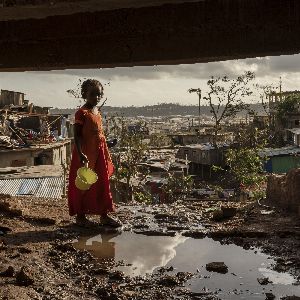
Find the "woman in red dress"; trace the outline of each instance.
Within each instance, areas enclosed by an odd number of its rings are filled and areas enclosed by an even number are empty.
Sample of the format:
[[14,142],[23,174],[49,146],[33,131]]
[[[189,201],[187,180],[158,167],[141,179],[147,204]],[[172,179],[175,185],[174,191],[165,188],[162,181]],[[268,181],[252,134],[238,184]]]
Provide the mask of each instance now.
[[[88,224],[87,214],[98,215],[102,216],[100,220],[102,224],[114,226],[121,226],[120,222],[109,216],[109,213],[114,211],[115,209],[110,190],[109,179],[113,172],[114,168],[103,131],[101,114],[96,106],[99,102],[103,95],[103,87],[100,82],[96,80],[89,79],[84,81],[81,87],[81,97],[87,101],[75,114],[74,137],[75,146],[73,150],[69,176],[68,198],[69,212],[71,216],[76,215],[76,223],[84,226]],[[86,191],[79,190],[75,185],[75,181],[77,174],[77,170],[85,163],[98,174],[98,179],[96,183],[92,185],[90,189]]]

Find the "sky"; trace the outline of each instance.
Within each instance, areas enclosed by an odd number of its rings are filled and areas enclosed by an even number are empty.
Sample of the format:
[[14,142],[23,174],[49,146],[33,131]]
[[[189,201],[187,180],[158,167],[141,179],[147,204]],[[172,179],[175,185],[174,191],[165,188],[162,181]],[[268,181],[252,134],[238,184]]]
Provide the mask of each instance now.
[[64,108],[75,108],[79,103],[78,99],[75,99],[68,94],[67,90],[76,88],[80,79],[87,78],[96,78],[104,84],[104,92],[107,99],[106,105],[115,106],[136,106],[151,105],[166,102],[185,104],[198,104],[196,95],[187,93],[189,88],[200,88],[206,93],[206,83],[210,76],[222,76],[226,75],[233,78],[248,70],[255,72],[256,76],[256,82],[260,84],[273,84],[278,85],[281,76],[283,90],[300,90],[300,54],[284,56],[272,56],[268,57],[195,64],[161,66],[123,67],[107,69],[72,69],[53,71],[25,72],[0,72],[0,88],[22,92],[26,94],[25,98],[37,105]]

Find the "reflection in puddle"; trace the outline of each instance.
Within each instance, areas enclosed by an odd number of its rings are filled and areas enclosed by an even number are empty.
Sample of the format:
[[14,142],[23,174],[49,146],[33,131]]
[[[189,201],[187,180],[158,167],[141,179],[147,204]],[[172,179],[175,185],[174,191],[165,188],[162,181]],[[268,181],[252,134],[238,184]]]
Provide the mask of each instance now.
[[116,234],[102,235],[98,235],[92,238],[87,239],[81,238],[74,244],[77,249],[85,249],[93,253],[94,256],[100,258],[114,258],[116,261],[123,260],[127,263],[132,264],[131,268],[127,267],[121,269],[125,272],[125,274],[134,276],[143,275],[147,273],[152,273],[157,268],[165,265],[176,256],[176,247],[185,242],[188,238],[182,236],[170,237],[165,237],[136,235],[128,232],[125,232],[120,235]]
[[[154,272],[160,267],[174,267],[174,272],[182,271],[196,273],[195,277],[191,279],[187,282],[187,287],[196,292],[200,292],[204,289],[208,289],[219,294],[222,299],[265,299],[265,293],[270,292],[279,297],[285,295],[295,295],[300,296],[300,286],[293,285],[295,279],[290,275],[286,273],[279,273],[270,269],[275,260],[270,259],[265,255],[260,253],[256,254],[253,250],[246,250],[235,245],[222,245],[218,242],[208,238],[200,239],[187,238],[179,235],[174,237],[160,236],[147,236],[124,231],[122,234],[104,234],[89,238],[81,238],[73,245],[79,249],[85,249],[91,252],[95,257],[102,258],[112,258],[118,261],[123,261],[131,266],[123,266],[116,268],[125,272],[125,274],[132,276],[143,275]],[[206,264],[213,261],[220,261],[225,262],[229,270],[228,274],[222,274],[207,272],[205,268]],[[258,283],[257,278],[267,277],[274,283],[263,286]]]
[[265,268],[259,268],[258,270],[264,275],[262,276],[269,278],[270,281],[274,284],[279,284],[290,285],[294,283],[295,281],[294,277],[287,273],[279,273],[273,270]]

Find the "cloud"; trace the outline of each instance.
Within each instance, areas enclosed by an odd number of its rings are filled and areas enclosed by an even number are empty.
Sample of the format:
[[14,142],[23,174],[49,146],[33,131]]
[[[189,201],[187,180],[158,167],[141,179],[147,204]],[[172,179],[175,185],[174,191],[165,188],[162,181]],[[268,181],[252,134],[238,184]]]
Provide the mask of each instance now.
[[68,70],[41,72],[16,72],[0,73],[0,88],[25,92],[28,99],[39,105],[63,107],[74,107],[78,105],[78,101],[73,99],[66,91],[76,87],[80,78],[96,78],[105,84],[111,82],[105,86],[105,95],[108,99],[108,105],[123,106],[134,105],[138,106],[164,102],[175,102],[183,104],[197,103],[195,96],[186,92],[190,88],[200,87],[205,93],[207,80],[211,75],[218,76],[227,75],[232,78],[248,69],[256,72],[257,82],[261,84],[279,84],[279,77],[282,77],[283,89],[288,90],[300,89],[300,55],[288,56],[268,57],[197,64],[185,65],[156,66],[106,69]]
[[146,66],[126,67],[122,67],[107,69],[86,69],[58,70],[47,72],[28,72],[35,74],[45,74],[77,76],[83,78],[95,77],[106,81],[117,80],[138,80],[142,79],[151,80],[173,78],[182,78],[207,79],[211,76],[221,76],[226,75],[232,77],[236,76],[247,70],[254,71],[258,77],[263,77],[267,76],[271,73],[296,73],[300,72],[300,55],[294,55],[274,56],[259,58],[253,58],[247,59],[216,62],[193,64]]

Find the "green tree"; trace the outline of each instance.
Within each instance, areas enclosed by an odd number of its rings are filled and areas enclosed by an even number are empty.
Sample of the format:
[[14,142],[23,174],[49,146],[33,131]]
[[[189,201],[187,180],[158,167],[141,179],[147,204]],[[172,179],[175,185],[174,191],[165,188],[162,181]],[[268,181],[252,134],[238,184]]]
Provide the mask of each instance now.
[[137,178],[137,175],[141,175],[138,179],[139,182],[142,181],[147,174],[147,169],[142,173],[140,172],[139,165],[143,160],[145,156],[148,152],[148,145],[144,141],[144,134],[139,132],[130,132],[128,129],[128,125],[123,117],[116,116],[106,117],[106,123],[105,134],[108,136],[112,136],[118,139],[117,152],[115,149],[112,153],[113,160],[115,167],[115,172],[113,178],[116,184],[116,189],[120,192],[119,184],[120,186],[120,181],[125,180],[125,194],[128,195],[128,200],[132,200],[132,192],[134,189],[132,182],[133,179]]
[[166,194],[169,202],[173,202],[175,201],[186,197],[186,195],[190,193],[193,185],[193,180],[191,176],[187,175],[187,176],[182,173],[181,175],[176,175],[172,172],[168,172],[167,177],[167,183],[163,185],[163,190]]
[[277,118],[281,123],[284,127],[285,126],[288,118],[288,114],[295,112],[298,112],[300,107],[300,95],[298,94],[294,94],[287,96],[285,99],[277,104]]
[[221,129],[221,123],[227,119],[236,117],[237,113],[245,109],[247,109],[250,107],[245,102],[253,92],[249,84],[255,77],[253,72],[248,71],[234,79],[230,79],[226,76],[222,77],[212,77],[207,81],[208,89],[207,95],[203,98],[208,101],[214,122],[214,129],[215,133],[214,142],[215,146],[217,146],[217,139],[218,133]]
[[264,190],[264,184],[266,180],[266,176],[263,169],[266,158],[262,156],[262,151],[266,146],[268,141],[265,132],[249,126],[247,129],[241,130],[235,141],[234,146],[226,151],[225,156],[226,172],[225,176],[228,184],[230,181],[237,191],[241,191],[242,188],[251,191],[255,194],[261,195]]

